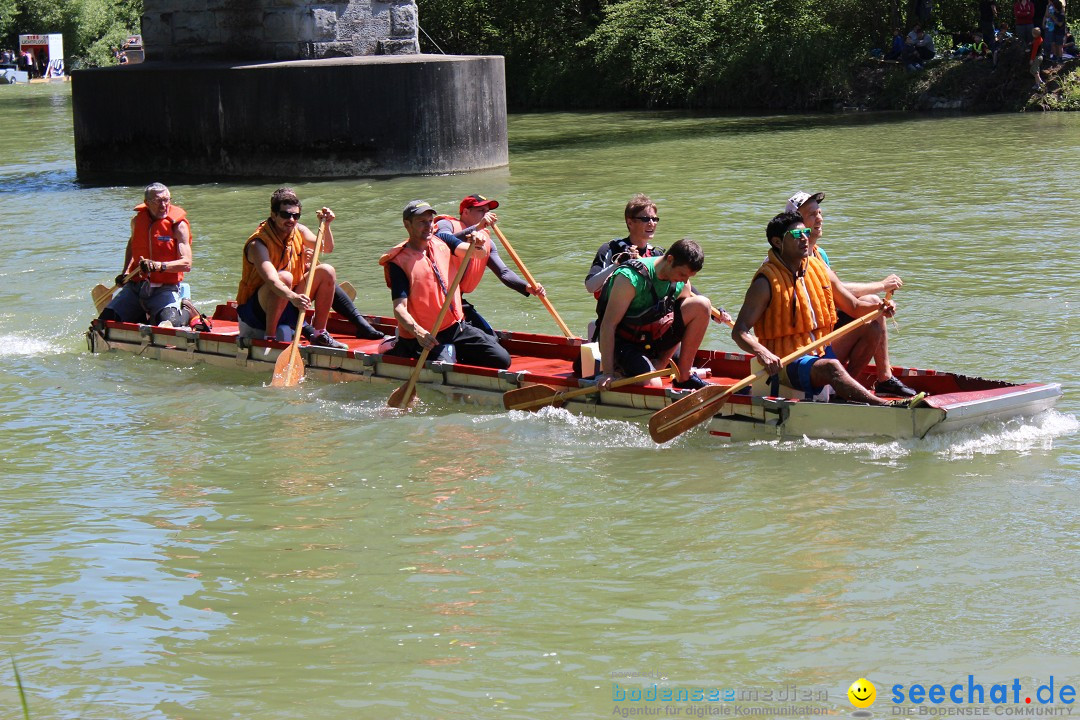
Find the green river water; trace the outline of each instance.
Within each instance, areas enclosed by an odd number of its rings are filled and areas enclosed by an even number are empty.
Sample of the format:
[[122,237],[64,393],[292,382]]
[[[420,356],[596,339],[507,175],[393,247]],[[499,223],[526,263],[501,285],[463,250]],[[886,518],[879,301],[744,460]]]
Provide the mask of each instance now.
[[[297,183],[305,208],[333,207],[338,248],[329,259],[359,290],[360,308],[389,314],[389,295],[374,259],[402,236],[400,208],[415,197],[451,211],[468,192],[497,197],[502,228],[570,326],[582,332],[595,306],[581,283],[598,244],[623,233],[622,207],[633,192],[646,191],[659,203],[661,245],[687,235],[702,242],[708,259],[695,284],[733,311],[766,250],[764,226],[795,189],[826,190],[824,245],[841,277],[869,281],[894,270],[906,280],[891,337],[895,364],[1064,384],[1058,408],[1040,416],[912,442],[801,442],[722,445],[700,432],[656,448],[643,425],[573,417],[559,410],[530,415],[457,404],[433,395],[406,417],[384,412],[389,385],[306,383],[293,393],[264,388],[266,378],[219,368],[173,366],[123,354],[91,356],[82,337],[93,311],[88,291],[120,270],[129,217],[141,187],[81,187],[75,179],[68,86],[0,87],[0,518],[0,651],[0,718],[22,717],[10,659],[17,661],[32,717],[93,719],[602,718],[637,712],[686,717],[748,711],[783,715],[793,704],[850,716],[847,687],[862,676],[877,684],[876,718],[894,715],[892,685],[1021,682],[1019,704],[974,706],[992,715],[1075,706],[1037,703],[1038,684],[1080,684],[1076,631],[1080,608],[1080,362],[1080,231],[1080,115],[711,117],[647,113],[525,115],[510,118],[510,168],[459,176]],[[273,183],[171,185],[172,195],[194,222],[194,299],[208,310],[236,293],[242,241],[265,215]],[[470,297],[496,327],[558,333],[541,305],[489,279]],[[718,689],[719,701],[630,702],[616,697],[663,687]],[[705,346],[735,349],[716,325]]]

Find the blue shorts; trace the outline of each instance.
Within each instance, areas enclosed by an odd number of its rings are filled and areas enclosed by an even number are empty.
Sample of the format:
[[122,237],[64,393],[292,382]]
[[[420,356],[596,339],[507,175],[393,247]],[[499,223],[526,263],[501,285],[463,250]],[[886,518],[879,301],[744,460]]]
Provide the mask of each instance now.
[[[237,315],[240,322],[240,336],[261,339],[265,336],[271,334],[266,331],[266,314],[260,303],[257,291],[243,304],[238,306]],[[298,311],[294,305],[288,303],[279,318],[275,336],[285,336],[277,338],[287,342],[291,340],[293,330],[299,317]],[[288,332],[282,332],[282,327],[287,328]]]
[[[783,371],[786,376],[786,380],[783,384],[793,389],[805,392],[809,396],[817,395],[825,387],[814,385],[811,379],[811,371],[814,364],[818,361],[824,359],[837,359],[831,346],[827,346],[823,356],[805,355],[788,364]],[[769,379],[773,394],[778,394],[779,375],[772,375]]]

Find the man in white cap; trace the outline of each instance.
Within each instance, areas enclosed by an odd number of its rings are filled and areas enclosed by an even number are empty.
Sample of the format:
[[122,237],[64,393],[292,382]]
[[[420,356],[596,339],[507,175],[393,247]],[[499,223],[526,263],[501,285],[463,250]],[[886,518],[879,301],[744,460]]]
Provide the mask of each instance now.
[[[817,242],[822,237],[823,217],[820,206],[826,195],[822,192],[809,193],[800,190],[788,199],[785,208],[785,212],[798,212],[806,226],[811,229],[810,242],[811,254],[831,267],[829,257]],[[876,321],[880,326],[882,339],[873,357],[876,375],[874,392],[881,395],[892,395],[904,397],[912,397],[916,395],[915,391],[893,375],[889,355],[887,329],[885,325],[885,318],[881,317]],[[844,287],[857,298],[898,290],[903,284],[901,278],[893,273],[878,282],[864,283],[843,282]],[[840,310],[837,328],[850,322],[853,318]]]

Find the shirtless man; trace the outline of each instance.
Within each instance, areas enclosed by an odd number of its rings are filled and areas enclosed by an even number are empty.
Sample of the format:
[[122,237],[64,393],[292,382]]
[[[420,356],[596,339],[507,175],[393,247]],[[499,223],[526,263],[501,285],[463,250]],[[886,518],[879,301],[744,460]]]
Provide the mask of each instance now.
[[[237,293],[239,328],[242,337],[276,339],[289,342],[301,309],[309,312],[314,304],[313,326],[315,331],[309,341],[314,345],[347,350],[347,345],[332,338],[326,329],[337,283],[335,270],[331,265],[320,263],[310,271],[314,273],[311,297],[301,293],[307,284],[306,254],[314,249],[316,234],[299,222],[302,206],[292,188],[280,188],[271,195],[271,214],[245,242],[242,259],[242,276]],[[334,241],[330,225],[335,216],[329,208],[323,207],[315,215],[320,221],[327,220],[323,240],[326,252],[333,251]]]

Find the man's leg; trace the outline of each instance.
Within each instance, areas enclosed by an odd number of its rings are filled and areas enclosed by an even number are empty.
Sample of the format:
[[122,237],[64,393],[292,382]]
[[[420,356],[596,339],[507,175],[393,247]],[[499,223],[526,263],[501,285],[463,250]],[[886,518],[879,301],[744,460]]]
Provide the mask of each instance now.
[[[710,318],[711,303],[707,297],[696,295],[681,301],[679,309],[685,329],[682,338],[678,361],[679,373],[678,380],[683,381],[688,379],[692,370],[695,358],[709,324]],[[663,360],[665,364],[672,355],[668,354]]]
[[834,341],[831,346],[837,358],[852,378],[857,378],[877,352],[884,335],[884,326],[875,322],[871,322]]
[[182,324],[180,310],[181,306],[179,289],[177,285],[172,285],[163,285],[149,290],[146,296],[142,298],[142,303],[146,313],[152,323],[159,324],[167,321],[177,328]]
[[142,286],[142,282],[129,282],[122,287],[109,303],[99,316],[99,320],[106,321],[133,322],[146,323],[146,314],[142,308],[138,288]]
[[[321,263],[314,269],[314,279],[312,285],[312,292],[310,297],[315,307],[311,323],[317,333],[326,329],[330,311],[333,307],[335,291],[337,287],[336,272],[332,265]],[[300,288],[306,287],[307,274],[300,281]]]
[[358,311],[351,299],[340,286],[336,286],[332,308],[356,327],[356,336],[361,339],[382,339],[384,334],[373,327]]
[[813,363],[810,372],[810,379],[814,386],[821,387],[825,385],[830,385],[842,399],[874,405],[885,405],[890,403],[877,397],[858,382],[846,371],[842,363],[837,359],[829,359],[823,358]]
[[[266,317],[265,329],[267,337],[276,337],[277,330],[282,314],[289,302],[286,298],[281,297],[274,293],[269,283],[264,283],[257,292],[259,303]],[[286,271],[281,271],[278,276],[286,286],[292,287],[292,274]]]
[[456,349],[458,361],[462,363],[484,367],[500,369],[506,369],[510,367],[511,361],[510,355],[506,349],[499,345],[496,339],[467,323],[458,323],[458,328],[452,341]]

